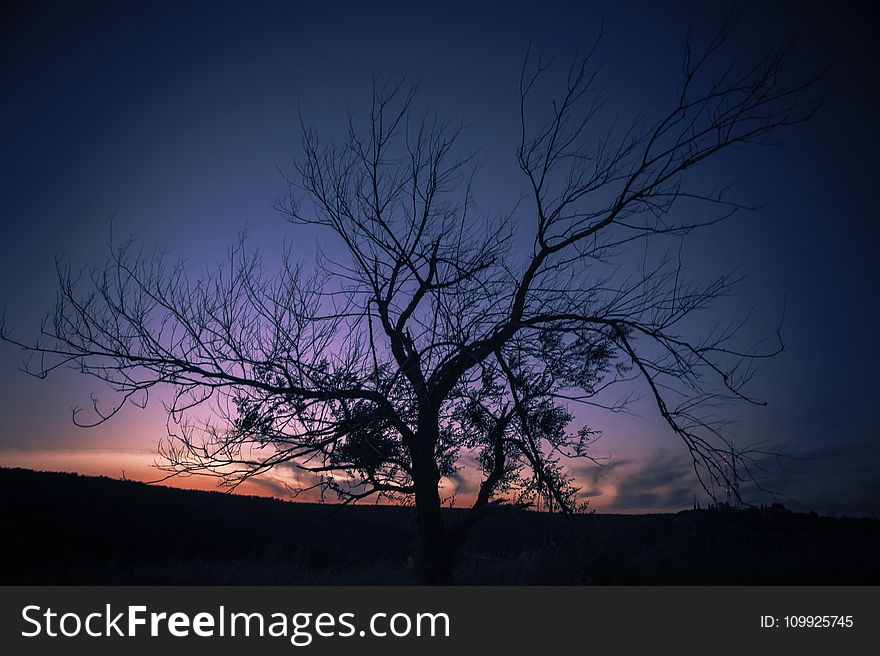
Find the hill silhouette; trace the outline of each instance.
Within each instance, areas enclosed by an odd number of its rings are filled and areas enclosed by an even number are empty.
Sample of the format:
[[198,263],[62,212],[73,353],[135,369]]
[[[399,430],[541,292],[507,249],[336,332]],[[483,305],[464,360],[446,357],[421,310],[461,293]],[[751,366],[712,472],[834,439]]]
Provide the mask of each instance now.
[[[312,504],[172,488],[107,478],[0,468],[0,490],[5,500],[0,511],[5,557],[0,562],[0,584],[106,584],[123,585],[170,584],[413,584],[408,561],[413,538],[413,509],[401,507]],[[463,584],[880,584],[880,519],[836,518],[790,512],[778,507],[739,511],[723,508],[651,515],[594,515],[563,516],[517,510],[500,511],[478,526],[457,568],[456,581]],[[452,521],[458,511],[448,510]]]

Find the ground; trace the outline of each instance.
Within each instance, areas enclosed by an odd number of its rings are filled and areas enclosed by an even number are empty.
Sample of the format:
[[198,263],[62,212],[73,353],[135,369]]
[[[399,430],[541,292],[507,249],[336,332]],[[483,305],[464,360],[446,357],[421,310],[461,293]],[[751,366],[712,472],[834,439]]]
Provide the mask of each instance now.
[[[216,585],[413,584],[409,559],[413,538],[413,510],[402,507],[366,506],[344,507],[183,490],[114,479],[0,468],[0,521],[5,558],[0,561],[0,584]],[[523,511],[500,511],[479,525],[467,544],[456,571],[457,584],[635,585],[640,584],[855,585],[880,583],[880,519],[832,518],[788,511],[778,507],[737,511],[725,508],[647,515],[581,515],[570,517]],[[449,510],[449,521],[455,521],[458,511]]]

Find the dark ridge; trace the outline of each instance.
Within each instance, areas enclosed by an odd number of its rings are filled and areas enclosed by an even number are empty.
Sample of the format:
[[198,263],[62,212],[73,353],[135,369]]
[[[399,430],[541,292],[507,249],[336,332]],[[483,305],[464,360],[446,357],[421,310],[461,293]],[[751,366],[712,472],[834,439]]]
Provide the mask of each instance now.
[[[410,570],[413,512],[410,508],[381,506],[339,506],[178,489],[107,478],[0,468],[0,490],[5,500],[0,511],[5,557],[0,562],[0,584],[413,584]],[[522,511],[500,511],[479,525],[460,560],[455,579],[461,584],[769,584],[880,584],[880,520],[826,517],[792,512],[776,507],[738,511],[726,508],[651,515],[584,515],[569,517]],[[449,511],[450,522],[459,511]]]

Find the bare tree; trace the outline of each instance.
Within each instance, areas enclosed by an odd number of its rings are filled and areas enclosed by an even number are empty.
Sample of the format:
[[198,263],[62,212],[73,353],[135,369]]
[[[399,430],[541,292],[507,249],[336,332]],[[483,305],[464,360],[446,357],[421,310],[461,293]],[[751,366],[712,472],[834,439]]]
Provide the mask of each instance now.
[[[534,95],[552,67],[540,52],[527,54],[520,77],[521,140],[516,154],[531,195],[517,210],[497,219],[473,215],[471,158],[457,151],[458,128],[414,110],[414,90],[402,82],[375,85],[365,127],[352,116],[343,142],[334,145],[303,124],[303,150],[281,211],[293,224],[318,226],[343,247],[305,267],[288,250],[281,270],[271,269],[242,243],[213,274],[196,279],[161,253],[146,253],[130,243],[115,246],[106,265],[79,272],[59,264],[60,295],[35,344],[17,343],[30,352],[29,370],[41,377],[68,364],[109,384],[121,397],[108,412],[95,405],[97,423],[109,418],[127,401],[143,404],[156,386],[170,386],[169,435],[159,449],[171,475],[206,473],[231,487],[281,465],[310,473],[314,486],[350,502],[376,496],[414,504],[418,521],[418,572],[425,582],[450,581],[455,554],[473,523],[498,505],[543,502],[566,513],[579,509],[578,491],[563,465],[572,458],[590,457],[591,428],[571,426],[576,403],[619,410],[628,399],[609,400],[608,388],[626,381],[642,381],[667,424],[683,440],[706,492],[732,487],[726,459],[733,448],[708,409],[729,399],[756,403],[743,392],[756,359],[773,354],[735,347],[736,325],[720,325],[696,335],[694,317],[736,284],[730,275],[703,282],[687,280],[677,253],[648,247],[717,223],[742,207],[728,198],[729,186],[703,191],[688,176],[689,170],[739,144],[764,143],[780,129],[810,119],[829,90],[824,70],[804,75],[790,42],[750,63],[717,64],[731,31],[728,23],[702,51],[685,48],[678,102],[654,123],[640,119],[621,130],[601,126],[605,98],[598,90],[594,51],[571,62],[560,95],[551,103]],[[467,464],[467,453],[483,478],[468,514],[453,526],[444,519],[441,481]],[[738,450],[739,473],[748,473],[749,454]]]

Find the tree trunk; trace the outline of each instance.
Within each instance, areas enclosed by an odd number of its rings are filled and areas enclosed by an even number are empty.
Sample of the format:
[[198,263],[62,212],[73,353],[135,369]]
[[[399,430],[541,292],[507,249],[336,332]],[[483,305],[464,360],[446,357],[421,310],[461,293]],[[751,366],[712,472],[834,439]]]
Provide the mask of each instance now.
[[436,441],[431,433],[431,426],[423,426],[419,436],[419,444],[412,452],[413,476],[417,522],[417,542],[414,557],[414,569],[420,583],[430,585],[444,585],[453,583],[453,571],[456,549],[443,519],[439,489],[440,475],[434,457],[434,445]]
[[436,484],[416,485],[417,541],[414,561],[415,573],[421,583],[428,585],[448,585],[453,583],[453,571],[456,552],[442,516],[439,492]]

